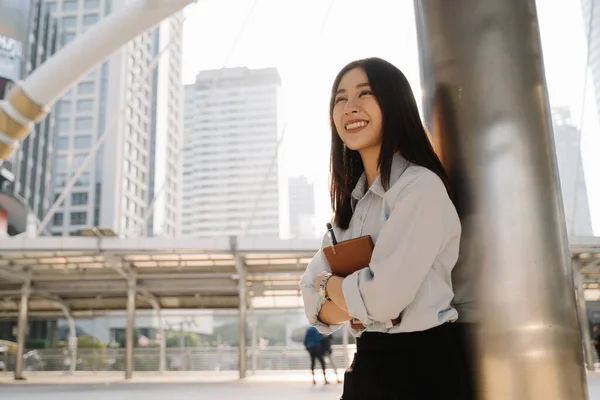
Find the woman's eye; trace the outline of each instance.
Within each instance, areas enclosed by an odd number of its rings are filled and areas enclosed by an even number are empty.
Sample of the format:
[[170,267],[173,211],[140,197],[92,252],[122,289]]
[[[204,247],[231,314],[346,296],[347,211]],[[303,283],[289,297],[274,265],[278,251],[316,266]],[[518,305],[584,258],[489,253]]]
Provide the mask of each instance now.
[[360,91],[360,96],[367,95],[372,95],[373,93],[372,91],[366,90],[361,92]]
[[346,99],[343,97],[339,97],[335,100],[335,104],[339,103],[341,101]]

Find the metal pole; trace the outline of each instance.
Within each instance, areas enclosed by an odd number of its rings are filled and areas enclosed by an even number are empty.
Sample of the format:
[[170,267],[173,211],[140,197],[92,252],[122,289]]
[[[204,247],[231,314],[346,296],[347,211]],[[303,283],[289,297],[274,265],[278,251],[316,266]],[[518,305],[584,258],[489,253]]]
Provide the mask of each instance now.
[[127,314],[126,343],[125,373],[125,379],[131,379],[133,372],[133,359],[134,345],[135,313],[136,305],[135,301],[136,297],[136,276],[135,271],[131,271],[128,280]]
[[344,367],[345,369],[350,366],[349,353],[349,335],[348,328],[346,324],[344,324],[343,328],[342,326],[343,352]]
[[587,308],[587,302],[585,298],[585,291],[583,285],[583,278],[580,271],[581,266],[579,261],[573,259],[573,268],[575,281],[575,285],[577,293],[577,299],[579,323],[581,327],[581,334],[583,343],[584,357],[587,368],[590,371],[594,371],[594,352],[591,340],[591,333]]
[[535,2],[518,0],[415,0],[416,16],[424,95],[424,115],[438,151],[449,173],[457,206],[463,225],[463,241],[459,263],[453,276],[456,292],[455,303],[466,322],[477,322],[475,353],[479,398],[489,400],[578,400],[587,398],[586,377],[583,363],[568,245],[553,142]]
[[164,329],[164,322],[162,316],[162,310],[158,309],[157,311],[158,317],[159,331],[160,339],[159,344],[160,348],[159,361],[159,371],[162,375],[166,369],[166,341]]
[[151,295],[143,296],[151,305],[156,313],[156,317],[158,321],[158,325],[159,329],[157,336],[159,343],[159,371],[161,374],[164,372],[166,363],[165,347],[164,324],[162,316],[162,311],[158,299]]
[[23,358],[28,327],[28,303],[31,290],[31,283],[30,278],[27,278],[23,284],[21,291],[21,299],[20,304],[18,325],[17,342],[16,363],[14,376],[16,380],[25,380],[23,373],[24,362]]
[[67,321],[69,329],[68,348],[71,360],[69,368],[69,373],[72,374],[75,372],[77,365],[77,359],[78,341],[76,333],[76,326],[70,309],[62,299],[58,300],[55,300],[56,305],[62,310]]
[[65,316],[67,320],[69,328],[69,334],[68,345],[71,358],[71,361],[69,373],[72,374],[75,372],[77,365],[77,361],[78,341],[76,333],[76,328],[74,320],[70,312],[65,308]]
[[187,369],[186,362],[186,352],[185,347],[186,349],[184,327],[184,322],[180,322],[180,333],[179,337],[180,341],[180,358],[181,356],[180,367],[183,372]]
[[246,284],[246,270],[242,256],[236,256],[236,266],[239,276],[239,322],[240,326],[239,335],[239,378],[242,379],[246,377],[247,368],[246,357],[246,344],[247,322],[247,314],[246,295],[247,291]]
[[249,299],[250,316],[251,322],[251,342],[252,350],[251,348],[252,358],[252,371],[254,376],[256,374],[257,364],[257,349],[258,345],[257,330],[257,324],[255,312],[252,302],[252,299]]

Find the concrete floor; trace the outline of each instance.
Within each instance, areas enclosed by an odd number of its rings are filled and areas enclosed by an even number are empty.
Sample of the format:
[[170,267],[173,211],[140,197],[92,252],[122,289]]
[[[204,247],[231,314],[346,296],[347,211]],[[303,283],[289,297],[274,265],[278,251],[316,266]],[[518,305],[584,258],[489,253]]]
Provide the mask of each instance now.
[[[342,391],[342,384],[325,385],[321,382],[313,386],[310,382],[308,373],[284,372],[282,373],[267,373],[248,378],[245,382],[236,381],[232,374],[213,375],[199,374],[157,376],[153,375],[138,375],[132,382],[125,382],[115,375],[79,375],[74,377],[55,375],[31,376],[27,383],[14,383],[10,377],[0,377],[0,399],[5,400],[17,399],[22,400],[119,400],[142,399],[146,400],[189,399],[212,399],[225,400],[229,399],[260,400],[282,399],[291,400],[328,400],[339,399]],[[600,400],[600,373],[592,373],[587,377],[591,400]]]
[[224,399],[265,400],[269,399],[304,400],[309,399],[314,400],[339,399],[342,391],[342,385],[318,385],[313,387],[311,384],[294,382],[295,383],[204,383],[150,384],[132,384],[90,385],[42,386],[0,387],[0,398],[8,400],[40,400],[44,399],[71,400],[98,400],[102,399],[119,400],[141,399],[145,400],[192,399]]

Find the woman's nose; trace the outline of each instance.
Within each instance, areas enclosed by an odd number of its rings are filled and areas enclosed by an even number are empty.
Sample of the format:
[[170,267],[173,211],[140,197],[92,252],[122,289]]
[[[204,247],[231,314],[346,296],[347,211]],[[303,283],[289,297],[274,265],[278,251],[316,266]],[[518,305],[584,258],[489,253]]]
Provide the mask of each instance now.
[[346,116],[347,115],[358,112],[358,107],[355,101],[349,100],[346,104],[344,108],[344,112]]

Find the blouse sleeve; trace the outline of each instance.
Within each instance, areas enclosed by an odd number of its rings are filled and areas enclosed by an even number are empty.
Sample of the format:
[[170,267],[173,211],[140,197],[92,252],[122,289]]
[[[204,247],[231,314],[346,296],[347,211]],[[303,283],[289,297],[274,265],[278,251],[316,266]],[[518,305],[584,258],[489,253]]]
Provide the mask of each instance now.
[[379,234],[369,266],[355,272],[344,279],[342,287],[349,315],[360,320],[363,324],[386,323],[395,318],[413,301],[425,277],[432,268],[437,256],[452,236],[460,235],[460,223],[455,209],[442,182],[434,173],[418,176],[395,197],[391,196],[390,215]]
[[318,318],[321,307],[321,302],[320,297],[315,287],[316,279],[316,275],[323,271],[331,271],[331,270],[322,250],[327,242],[327,236],[325,236],[320,249],[308,265],[304,274],[301,280],[300,286],[304,303],[305,312],[311,325],[316,327],[321,334],[329,335],[339,328],[343,325],[330,325],[322,323]]

